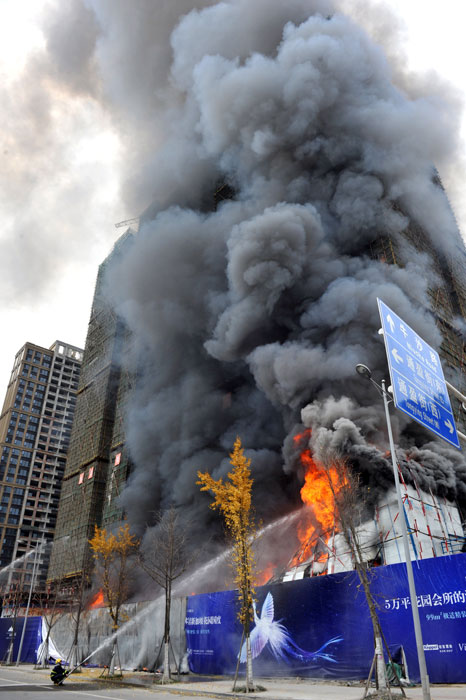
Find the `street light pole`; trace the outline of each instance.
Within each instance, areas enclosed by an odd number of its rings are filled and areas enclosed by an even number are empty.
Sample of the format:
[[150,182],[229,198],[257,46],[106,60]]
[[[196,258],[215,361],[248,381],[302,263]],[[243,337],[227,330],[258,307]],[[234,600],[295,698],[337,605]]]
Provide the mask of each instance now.
[[412,612],[416,643],[418,660],[420,672],[423,696],[423,700],[431,700],[429,682],[429,678],[427,672],[417,598],[408,537],[404,508],[401,495],[400,484],[389,410],[389,401],[392,400],[385,387],[385,380],[382,380],[380,387],[372,378],[371,370],[366,365],[358,364],[356,370],[360,376],[372,382],[382,396],[384,405],[394,478],[400,518],[400,523],[404,549]]
[[18,666],[20,662],[21,655],[24,639],[27,622],[29,611],[35,579],[37,567],[37,552],[43,545],[46,540],[42,540],[35,549],[34,553],[33,568],[31,577],[31,581],[27,604],[23,626],[20,641],[16,662],[16,666]]
[[398,470],[393,439],[385,381],[383,379],[381,383],[390,447],[391,455],[400,519],[406,564],[410,596],[416,643],[423,695],[423,700],[430,700],[430,695],[429,678],[427,672],[420,621],[415,584],[405,517],[404,516],[404,507],[402,502]]

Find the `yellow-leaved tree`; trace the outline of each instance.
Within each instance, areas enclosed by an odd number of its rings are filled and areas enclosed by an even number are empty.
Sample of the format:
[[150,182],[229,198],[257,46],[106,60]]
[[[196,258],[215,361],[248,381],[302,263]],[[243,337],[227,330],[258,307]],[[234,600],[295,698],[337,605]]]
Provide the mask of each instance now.
[[[138,545],[138,540],[130,532],[128,523],[123,523],[115,533],[109,532],[104,528],[100,528],[95,524],[94,537],[89,541],[97,567],[97,574],[101,582],[105,602],[112,621],[114,630],[118,630],[120,619],[121,607],[129,595],[130,580],[129,569],[130,557],[135,551]],[[109,674],[113,677],[115,668],[115,652],[117,648],[117,640],[115,636],[113,643]]]
[[230,458],[233,469],[227,475],[228,481],[215,480],[207,473],[198,472],[197,484],[201,486],[201,491],[211,491],[215,497],[209,507],[219,510],[223,516],[226,528],[232,540],[232,555],[235,573],[235,583],[238,589],[239,605],[238,617],[243,627],[244,645],[240,653],[241,659],[246,661],[246,692],[254,691],[250,637],[250,625],[253,615],[254,587],[253,589],[254,559],[252,548],[256,530],[251,494],[253,481],[250,469],[251,460],[245,457],[240,438],[237,437]]

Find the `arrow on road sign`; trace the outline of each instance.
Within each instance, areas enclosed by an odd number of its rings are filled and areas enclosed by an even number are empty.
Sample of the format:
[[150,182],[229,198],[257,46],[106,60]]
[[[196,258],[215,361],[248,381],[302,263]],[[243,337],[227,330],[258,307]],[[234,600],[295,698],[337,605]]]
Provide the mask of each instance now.
[[387,322],[389,323],[391,330],[392,334],[394,331],[395,324],[390,314],[388,314],[387,317]]
[[446,420],[448,421],[444,421],[444,423],[449,430],[450,434],[452,434],[454,429],[454,427],[450,421],[451,420]]
[[[379,310],[383,328],[383,335],[389,366],[395,406],[413,419],[456,448],[461,449],[455,425],[455,421],[439,356],[436,350],[429,345],[401,318],[378,298]],[[422,411],[418,403],[422,398]]]

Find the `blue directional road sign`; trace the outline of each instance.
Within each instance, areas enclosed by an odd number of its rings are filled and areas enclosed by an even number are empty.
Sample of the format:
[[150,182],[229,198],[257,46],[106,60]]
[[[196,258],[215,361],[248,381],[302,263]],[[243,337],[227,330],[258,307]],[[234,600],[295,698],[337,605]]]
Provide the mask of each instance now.
[[383,302],[383,301],[377,299],[383,330],[395,405],[399,409],[449,443],[461,450],[439,354],[431,347],[396,314]]

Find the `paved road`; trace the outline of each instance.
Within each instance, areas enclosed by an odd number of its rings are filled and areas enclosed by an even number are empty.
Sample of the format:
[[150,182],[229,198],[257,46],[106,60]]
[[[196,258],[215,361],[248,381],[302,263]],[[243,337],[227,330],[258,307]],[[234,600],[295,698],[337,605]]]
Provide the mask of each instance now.
[[[0,700],[43,700],[50,692],[55,700],[89,700],[93,698],[97,700],[180,700],[181,696],[200,700],[199,696],[229,700],[239,697],[231,694],[232,681],[224,678],[202,678],[185,677],[182,682],[167,686],[153,685],[153,674],[125,673],[124,682],[134,684],[129,687],[118,687],[109,682],[104,685],[99,679],[101,669],[86,669],[82,674],[72,675],[65,683],[63,687],[52,686],[49,676],[50,670],[35,670],[30,666],[25,665],[18,668],[14,666],[0,666]],[[268,688],[263,692],[258,692],[249,696],[250,700],[361,700],[364,688],[357,684],[348,685],[308,680],[275,678],[255,681]],[[466,700],[466,685],[431,685],[431,700]],[[422,700],[422,690],[420,686],[406,688],[407,700]],[[394,699],[400,697],[397,690],[393,689]],[[244,694],[240,694],[241,700],[245,700]],[[148,687],[141,687],[145,682]]]
[[[154,697],[149,689],[133,687],[123,688],[108,688],[99,689],[96,681],[89,682],[84,679],[68,679],[63,686],[53,686],[46,672],[19,669],[15,667],[0,667],[0,699],[5,700],[43,700],[49,693],[53,695],[53,700],[64,700],[74,698],[78,700],[88,700],[92,698],[103,700],[147,700]],[[174,696],[163,692],[157,694],[157,700],[174,700]]]

